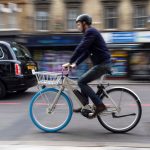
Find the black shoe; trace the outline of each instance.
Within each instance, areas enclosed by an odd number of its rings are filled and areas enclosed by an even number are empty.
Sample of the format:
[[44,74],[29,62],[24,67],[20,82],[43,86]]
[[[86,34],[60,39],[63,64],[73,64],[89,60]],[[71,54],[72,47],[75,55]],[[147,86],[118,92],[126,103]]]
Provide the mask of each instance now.
[[89,114],[89,117],[93,118],[97,116],[98,114],[103,112],[103,111],[107,109],[105,105],[102,103],[98,105],[97,105],[94,113],[93,114]]
[[78,109],[73,109],[73,112],[78,113],[80,113],[82,109],[83,108],[76,108]]
[[106,106],[102,103],[100,104],[97,106],[96,105],[95,116],[96,116],[100,113],[102,113],[105,109],[106,111]]

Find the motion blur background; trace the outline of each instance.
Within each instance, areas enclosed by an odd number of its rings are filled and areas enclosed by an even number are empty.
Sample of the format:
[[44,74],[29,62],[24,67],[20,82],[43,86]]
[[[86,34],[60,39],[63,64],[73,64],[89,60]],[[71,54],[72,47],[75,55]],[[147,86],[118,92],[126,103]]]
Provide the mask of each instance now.
[[[30,51],[34,59],[38,64],[39,70],[60,71],[62,64],[68,61],[74,49],[80,41],[83,35],[77,31],[75,21],[76,18],[79,14],[86,13],[93,17],[93,26],[99,30],[104,38],[111,52],[112,57],[116,58],[116,62],[113,66],[113,78],[124,78],[140,80],[150,80],[150,0],[0,0],[0,40],[15,41],[25,45]],[[73,73],[74,76],[79,76],[85,72],[91,65],[90,60],[87,60],[82,64]]]

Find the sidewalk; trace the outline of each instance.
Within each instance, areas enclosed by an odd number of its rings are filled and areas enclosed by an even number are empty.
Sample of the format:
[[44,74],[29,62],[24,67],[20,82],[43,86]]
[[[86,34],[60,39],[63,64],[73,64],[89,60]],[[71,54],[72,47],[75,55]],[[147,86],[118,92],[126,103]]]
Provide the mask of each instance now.
[[125,147],[113,147],[109,146],[103,147],[75,147],[59,146],[42,146],[26,145],[0,145],[0,150],[150,150],[150,148],[141,148]]
[[[150,81],[134,80],[125,79],[115,78],[112,78],[104,80],[104,83],[108,83],[112,85],[150,85]],[[92,85],[93,84],[94,85],[99,83],[100,81],[101,80],[97,80],[90,83]]]
[[[107,77],[109,78],[104,78],[104,82],[103,80],[104,83],[109,83],[113,85],[150,85],[150,80],[132,80],[125,77]],[[97,80],[96,80],[90,83],[92,85],[93,84],[94,85],[99,83],[100,81],[100,79],[99,79]],[[71,79],[77,80],[77,78],[73,78]]]
[[65,141],[53,141],[55,142],[49,141],[50,142],[46,141],[0,141],[0,150],[150,150],[150,144],[142,143],[125,143],[107,142],[99,142],[92,144],[94,143],[87,142]]

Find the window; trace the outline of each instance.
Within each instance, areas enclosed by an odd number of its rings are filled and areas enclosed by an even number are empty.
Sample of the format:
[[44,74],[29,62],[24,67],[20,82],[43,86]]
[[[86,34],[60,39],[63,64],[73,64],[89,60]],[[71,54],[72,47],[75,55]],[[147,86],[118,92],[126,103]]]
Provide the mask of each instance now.
[[48,31],[49,29],[49,13],[51,2],[51,0],[33,0],[34,5],[35,9],[35,14],[34,19],[35,17],[35,24],[34,22],[35,26],[35,30],[40,31]]
[[133,24],[134,28],[145,28],[146,27],[147,19],[148,18],[147,15],[146,5],[144,4],[138,4],[140,5],[136,4],[134,6],[133,20]]
[[1,30],[4,26],[4,24],[3,21],[4,23],[3,17],[4,19],[3,14],[4,13],[0,12],[0,28]]
[[116,29],[118,25],[117,24],[118,21],[117,8],[116,6],[105,6],[105,12],[103,13],[105,13],[104,17],[106,18],[104,18],[105,22],[104,20],[105,26],[105,28],[108,29]]
[[29,51],[23,46],[19,44],[13,43],[12,42],[11,47],[15,54],[18,59],[26,60],[27,59],[31,59],[31,55]]
[[6,28],[5,23],[5,13],[4,8],[5,10],[4,5],[5,4],[0,4],[0,29]]
[[119,17],[118,13],[118,9],[120,1],[121,0],[110,0],[112,1],[108,0],[101,0],[102,4],[103,4],[104,20],[104,28],[107,29],[117,29],[118,27],[118,20],[119,18],[118,15]]
[[48,11],[42,10],[38,10],[37,9],[35,18],[36,22],[36,30],[46,31],[50,28],[48,28],[49,26],[48,21],[49,23],[48,15]]
[[18,14],[18,13],[22,12],[22,9],[18,7],[18,5],[14,3],[9,2],[8,5],[7,11],[8,15],[8,28],[18,28],[18,20],[17,22],[18,18],[17,20]]
[[75,21],[77,17],[81,12],[80,13],[80,9],[82,5],[82,0],[64,0],[64,1],[66,4],[66,8],[67,12],[66,10],[66,16],[67,16],[66,20],[67,24],[66,22],[67,25],[66,26],[68,30],[77,30],[76,26],[76,22]]
[[5,46],[1,44],[0,45],[0,61],[1,59],[4,60],[12,59],[12,57],[8,48]]
[[8,14],[8,28],[18,28],[17,17],[17,13],[16,12],[12,12]]
[[4,55],[4,53],[1,47],[0,48],[0,59],[3,59]]
[[79,9],[77,8],[68,8],[67,17],[67,28],[70,29],[76,29],[76,22],[75,21],[77,17],[79,14]]

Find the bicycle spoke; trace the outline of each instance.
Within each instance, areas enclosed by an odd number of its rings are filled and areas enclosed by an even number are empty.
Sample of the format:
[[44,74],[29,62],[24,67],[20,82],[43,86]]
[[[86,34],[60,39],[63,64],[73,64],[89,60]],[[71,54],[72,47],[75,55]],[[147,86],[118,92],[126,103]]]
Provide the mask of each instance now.
[[[64,97],[64,95],[57,94],[59,93],[58,90],[44,89],[46,90],[42,94],[37,94],[37,97],[34,98],[30,106],[30,112],[31,118],[34,124],[39,128],[45,131],[50,132],[55,132],[65,127],[71,118],[72,114],[72,106],[69,100]],[[48,98],[46,101],[42,97],[42,95],[46,95],[44,96]],[[57,99],[55,99],[56,97],[57,95]],[[48,104],[47,101],[47,100],[48,100]],[[52,106],[54,107],[51,107]]]
[[[109,98],[105,96],[103,98],[103,103],[107,106],[107,110],[104,112],[99,116],[98,115],[98,119],[103,126],[107,129],[113,132],[126,132],[130,130],[135,127],[138,123],[141,117],[141,106],[140,101],[139,101],[137,96],[131,91],[125,88],[123,88],[119,87],[121,88],[116,88],[108,90],[107,92],[109,96]],[[132,107],[134,104],[134,110]]]

